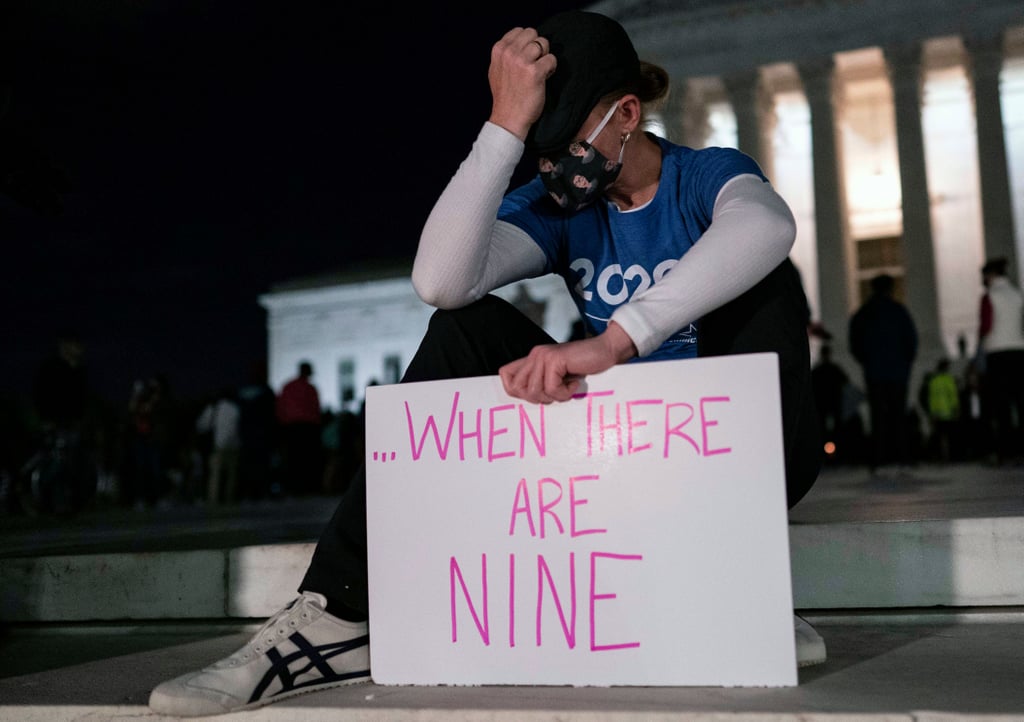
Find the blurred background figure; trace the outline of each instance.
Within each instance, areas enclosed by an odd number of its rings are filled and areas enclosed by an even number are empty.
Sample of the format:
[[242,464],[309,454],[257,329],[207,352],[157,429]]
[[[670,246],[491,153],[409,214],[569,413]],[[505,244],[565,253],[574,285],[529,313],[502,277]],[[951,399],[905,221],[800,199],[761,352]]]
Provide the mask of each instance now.
[[341,495],[347,487],[349,479],[358,469],[363,460],[363,419],[358,413],[343,409],[337,413],[326,416],[321,438],[325,456],[324,472],[322,490],[326,495]]
[[231,503],[238,499],[240,432],[240,411],[233,389],[222,389],[212,401],[203,408],[196,422],[197,432],[209,434],[210,444],[208,471],[206,482],[206,499],[210,504]]
[[838,437],[843,421],[843,398],[844,388],[849,381],[848,374],[833,360],[831,346],[826,344],[820,348],[818,363],[812,368],[811,378],[821,429],[821,437],[825,444],[826,461],[832,461],[836,459]]
[[959,430],[957,437],[960,441],[958,447],[964,461],[975,461],[988,455],[992,447],[990,433],[991,424],[988,419],[987,401],[985,400],[982,385],[982,377],[977,363],[970,363],[966,369],[961,386]]
[[251,365],[249,380],[238,389],[237,398],[240,413],[239,424],[239,464],[240,494],[241,498],[262,499],[274,495],[277,481],[275,477],[275,461],[278,438],[276,411],[276,396],[266,380],[266,366],[262,361]]
[[140,510],[157,505],[166,492],[165,475],[162,440],[166,418],[164,410],[164,391],[162,382],[156,376],[134,381],[128,407],[124,465],[122,474],[123,484],[124,504]]
[[845,370],[834,361],[831,344],[823,344],[820,350],[818,362],[812,367],[811,378],[821,425],[821,437],[824,443],[825,463],[832,465],[859,464],[864,462],[865,441],[861,407],[865,399],[863,392],[853,381]]
[[950,359],[944,358],[939,360],[933,372],[926,377],[925,386],[927,406],[926,410],[929,424],[928,448],[933,459],[942,462],[950,462],[953,457],[953,445],[956,441],[956,431],[960,413],[960,390],[951,369],[952,365]]
[[887,274],[880,274],[871,280],[872,294],[853,315],[849,325],[849,349],[862,368],[870,413],[870,438],[869,465],[872,471],[886,464],[906,465],[911,462],[907,401],[911,371],[918,347],[918,336],[915,323],[906,307],[894,297],[895,279]]
[[962,333],[957,336],[957,354],[955,358],[951,359],[950,371],[961,388],[964,384],[969,369],[976,359],[968,353],[966,336]]
[[96,486],[96,466],[94,456],[94,430],[88,422],[90,391],[85,362],[85,346],[78,334],[70,330],[58,334],[53,354],[40,363],[33,382],[32,397],[38,428],[34,442],[34,452],[21,471],[20,495],[26,511],[66,515],[79,511],[93,498]]
[[303,495],[317,492],[321,489],[323,463],[322,458],[321,430],[322,417],[318,390],[310,380],[314,372],[312,365],[309,361],[300,361],[298,368],[298,375],[283,386],[277,397],[276,411],[281,433],[283,464],[282,474],[285,490],[294,494]]
[[979,326],[979,344],[984,360],[984,388],[991,411],[991,420],[994,425],[994,449],[997,463],[1018,463],[1024,460],[1024,364],[1024,303],[1021,292],[1007,277],[1008,261],[1004,258],[988,260],[982,269],[982,279],[985,290],[981,299]]

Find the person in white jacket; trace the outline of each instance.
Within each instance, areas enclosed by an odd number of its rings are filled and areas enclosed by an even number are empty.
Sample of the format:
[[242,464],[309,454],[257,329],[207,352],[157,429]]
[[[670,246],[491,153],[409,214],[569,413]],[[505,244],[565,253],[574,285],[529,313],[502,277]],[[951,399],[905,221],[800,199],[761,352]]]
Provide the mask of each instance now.
[[196,431],[210,435],[210,446],[206,490],[206,500],[211,504],[237,501],[238,495],[240,440],[240,409],[233,390],[223,390],[209,403],[201,411],[196,421]]
[[[797,271],[787,258],[796,235],[793,214],[752,158],[731,148],[691,149],[644,131],[644,107],[665,97],[669,79],[663,68],[640,61],[625,29],[613,19],[590,11],[556,13],[537,28],[514,27],[493,45],[488,75],[492,96],[491,115],[426,220],[411,276],[420,298],[438,308],[402,382],[499,374],[507,394],[530,402],[557,403],[571,398],[582,378],[622,363],[773,350],[779,354],[788,501],[793,506],[816,480],[823,454],[810,380],[807,305]],[[296,599],[239,652],[217,664],[159,685],[149,699],[154,711],[175,714],[210,714],[263,704],[295,693],[369,678],[366,567],[365,475],[353,480],[318,543]],[[564,278],[586,328],[586,338],[559,343],[492,291],[511,282],[553,273]],[[801,665],[825,661],[825,644],[807,623],[796,617],[797,653]],[[534,157],[539,172],[531,181],[506,193],[524,153]],[[281,660],[297,657],[313,666],[301,685],[281,669]]]
[[985,290],[981,299],[979,317],[979,345],[984,356],[985,369],[983,378],[984,396],[990,407],[989,419],[994,425],[993,434],[997,459],[1001,463],[1017,461],[1024,457],[1024,302],[1021,291],[1007,278],[1008,261],[1004,258],[996,258],[986,262],[982,269],[982,279]]

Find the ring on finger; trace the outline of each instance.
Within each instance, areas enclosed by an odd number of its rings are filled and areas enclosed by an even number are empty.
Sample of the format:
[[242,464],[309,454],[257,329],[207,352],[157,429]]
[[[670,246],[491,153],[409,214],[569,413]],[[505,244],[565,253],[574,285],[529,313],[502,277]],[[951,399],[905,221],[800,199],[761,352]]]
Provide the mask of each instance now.
[[544,46],[538,39],[531,40],[531,42],[537,45],[540,50],[540,57],[543,57],[547,52]]

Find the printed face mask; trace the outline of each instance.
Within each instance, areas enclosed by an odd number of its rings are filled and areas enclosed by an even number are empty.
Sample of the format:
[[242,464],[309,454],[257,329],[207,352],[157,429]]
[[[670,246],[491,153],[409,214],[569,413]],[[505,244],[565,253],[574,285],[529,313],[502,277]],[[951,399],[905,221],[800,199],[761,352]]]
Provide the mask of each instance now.
[[600,123],[586,139],[572,142],[565,152],[552,159],[542,157],[539,162],[540,176],[549,194],[561,208],[575,212],[591,204],[597,196],[615,181],[622,167],[625,138],[623,140],[618,159],[613,161],[607,159],[591,145],[604,128],[618,106],[618,101],[609,110]]

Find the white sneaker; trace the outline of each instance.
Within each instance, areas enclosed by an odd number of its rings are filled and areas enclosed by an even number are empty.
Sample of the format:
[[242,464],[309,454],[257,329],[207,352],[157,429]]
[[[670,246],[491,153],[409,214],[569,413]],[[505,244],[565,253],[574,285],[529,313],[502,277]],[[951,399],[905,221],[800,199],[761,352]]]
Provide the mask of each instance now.
[[156,713],[177,716],[205,716],[258,707],[289,697],[326,688],[368,681],[370,677],[368,626],[366,622],[354,623],[336,618],[325,611],[326,599],[317,593],[305,592],[264,624],[246,645],[228,657],[201,670],[188,673],[160,684],[151,693],[148,706]]
[[819,664],[826,661],[826,646],[824,640],[808,622],[798,615],[794,615],[796,650],[796,655],[798,667],[804,667]]

